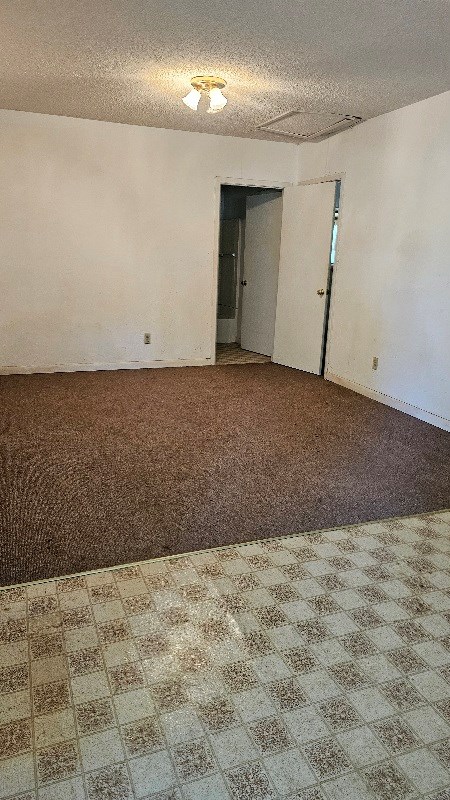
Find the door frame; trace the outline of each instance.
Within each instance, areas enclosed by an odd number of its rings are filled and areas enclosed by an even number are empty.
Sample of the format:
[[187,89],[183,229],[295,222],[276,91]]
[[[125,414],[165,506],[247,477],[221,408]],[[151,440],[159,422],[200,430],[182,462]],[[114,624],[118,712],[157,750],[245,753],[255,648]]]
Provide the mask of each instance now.
[[240,186],[251,188],[282,190],[287,187],[297,185],[292,182],[271,181],[256,179],[240,179],[216,176],[214,187],[214,238],[212,272],[212,287],[211,308],[210,327],[211,325],[210,364],[216,364],[216,336],[217,314],[218,290],[218,274],[220,227],[220,215],[221,185]]
[[321,183],[341,181],[339,204],[339,221],[335,262],[339,269],[333,271],[333,280],[331,288],[330,300],[328,318],[328,328],[326,340],[323,344],[325,348],[325,361],[323,379],[330,380],[327,375],[332,374],[328,368],[328,364],[332,347],[333,340],[336,300],[336,286],[341,271],[340,266],[340,246],[342,234],[343,204],[346,171],[326,174],[320,177],[299,181],[298,186]]

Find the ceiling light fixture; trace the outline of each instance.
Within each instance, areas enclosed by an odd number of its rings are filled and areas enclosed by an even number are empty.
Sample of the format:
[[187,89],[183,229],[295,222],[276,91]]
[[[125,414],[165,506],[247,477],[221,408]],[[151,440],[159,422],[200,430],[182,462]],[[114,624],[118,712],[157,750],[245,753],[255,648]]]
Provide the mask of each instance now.
[[203,94],[209,95],[209,104],[208,113],[217,113],[223,109],[227,103],[227,100],[222,93],[222,89],[226,86],[226,81],[220,77],[210,76],[197,76],[191,79],[191,86],[193,87],[189,93],[183,98],[183,102],[193,111],[197,111],[199,103]]

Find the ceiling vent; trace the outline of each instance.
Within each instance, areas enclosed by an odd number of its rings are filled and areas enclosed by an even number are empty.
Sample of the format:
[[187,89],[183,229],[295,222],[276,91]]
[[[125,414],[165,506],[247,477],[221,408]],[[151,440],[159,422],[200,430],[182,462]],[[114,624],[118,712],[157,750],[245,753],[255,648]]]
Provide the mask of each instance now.
[[261,125],[257,126],[259,130],[263,130],[275,134],[299,140],[316,142],[342,131],[353,127],[363,121],[361,117],[356,116],[321,112],[292,111],[276,118]]

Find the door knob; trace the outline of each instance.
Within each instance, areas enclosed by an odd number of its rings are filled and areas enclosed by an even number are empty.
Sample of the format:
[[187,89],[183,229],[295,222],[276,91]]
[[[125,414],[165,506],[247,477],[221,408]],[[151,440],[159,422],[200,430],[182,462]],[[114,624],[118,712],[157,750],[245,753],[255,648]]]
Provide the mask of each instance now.
[[242,280],[241,283],[242,286],[246,286],[247,285],[247,281],[246,280]]
[[317,295],[321,296],[321,297],[325,294],[325,290],[324,289],[321,289],[317,290]]

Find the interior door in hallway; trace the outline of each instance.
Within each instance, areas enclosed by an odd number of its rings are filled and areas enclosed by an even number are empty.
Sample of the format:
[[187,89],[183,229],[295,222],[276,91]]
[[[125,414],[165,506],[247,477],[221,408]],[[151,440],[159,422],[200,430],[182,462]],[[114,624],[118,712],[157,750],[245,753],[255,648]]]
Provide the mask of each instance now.
[[245,240],[240,341],[243,349],[270,356],[273,352],[280,243],[282,211],[282,196],[280,191],[266,192],[248,196],[246,202]]
[[320,375],[324,336],[328,278],[331,240],[334,216],[335,194],[335,181],[300,186],[289,187],[284,190],[277,302],[273,362]]

